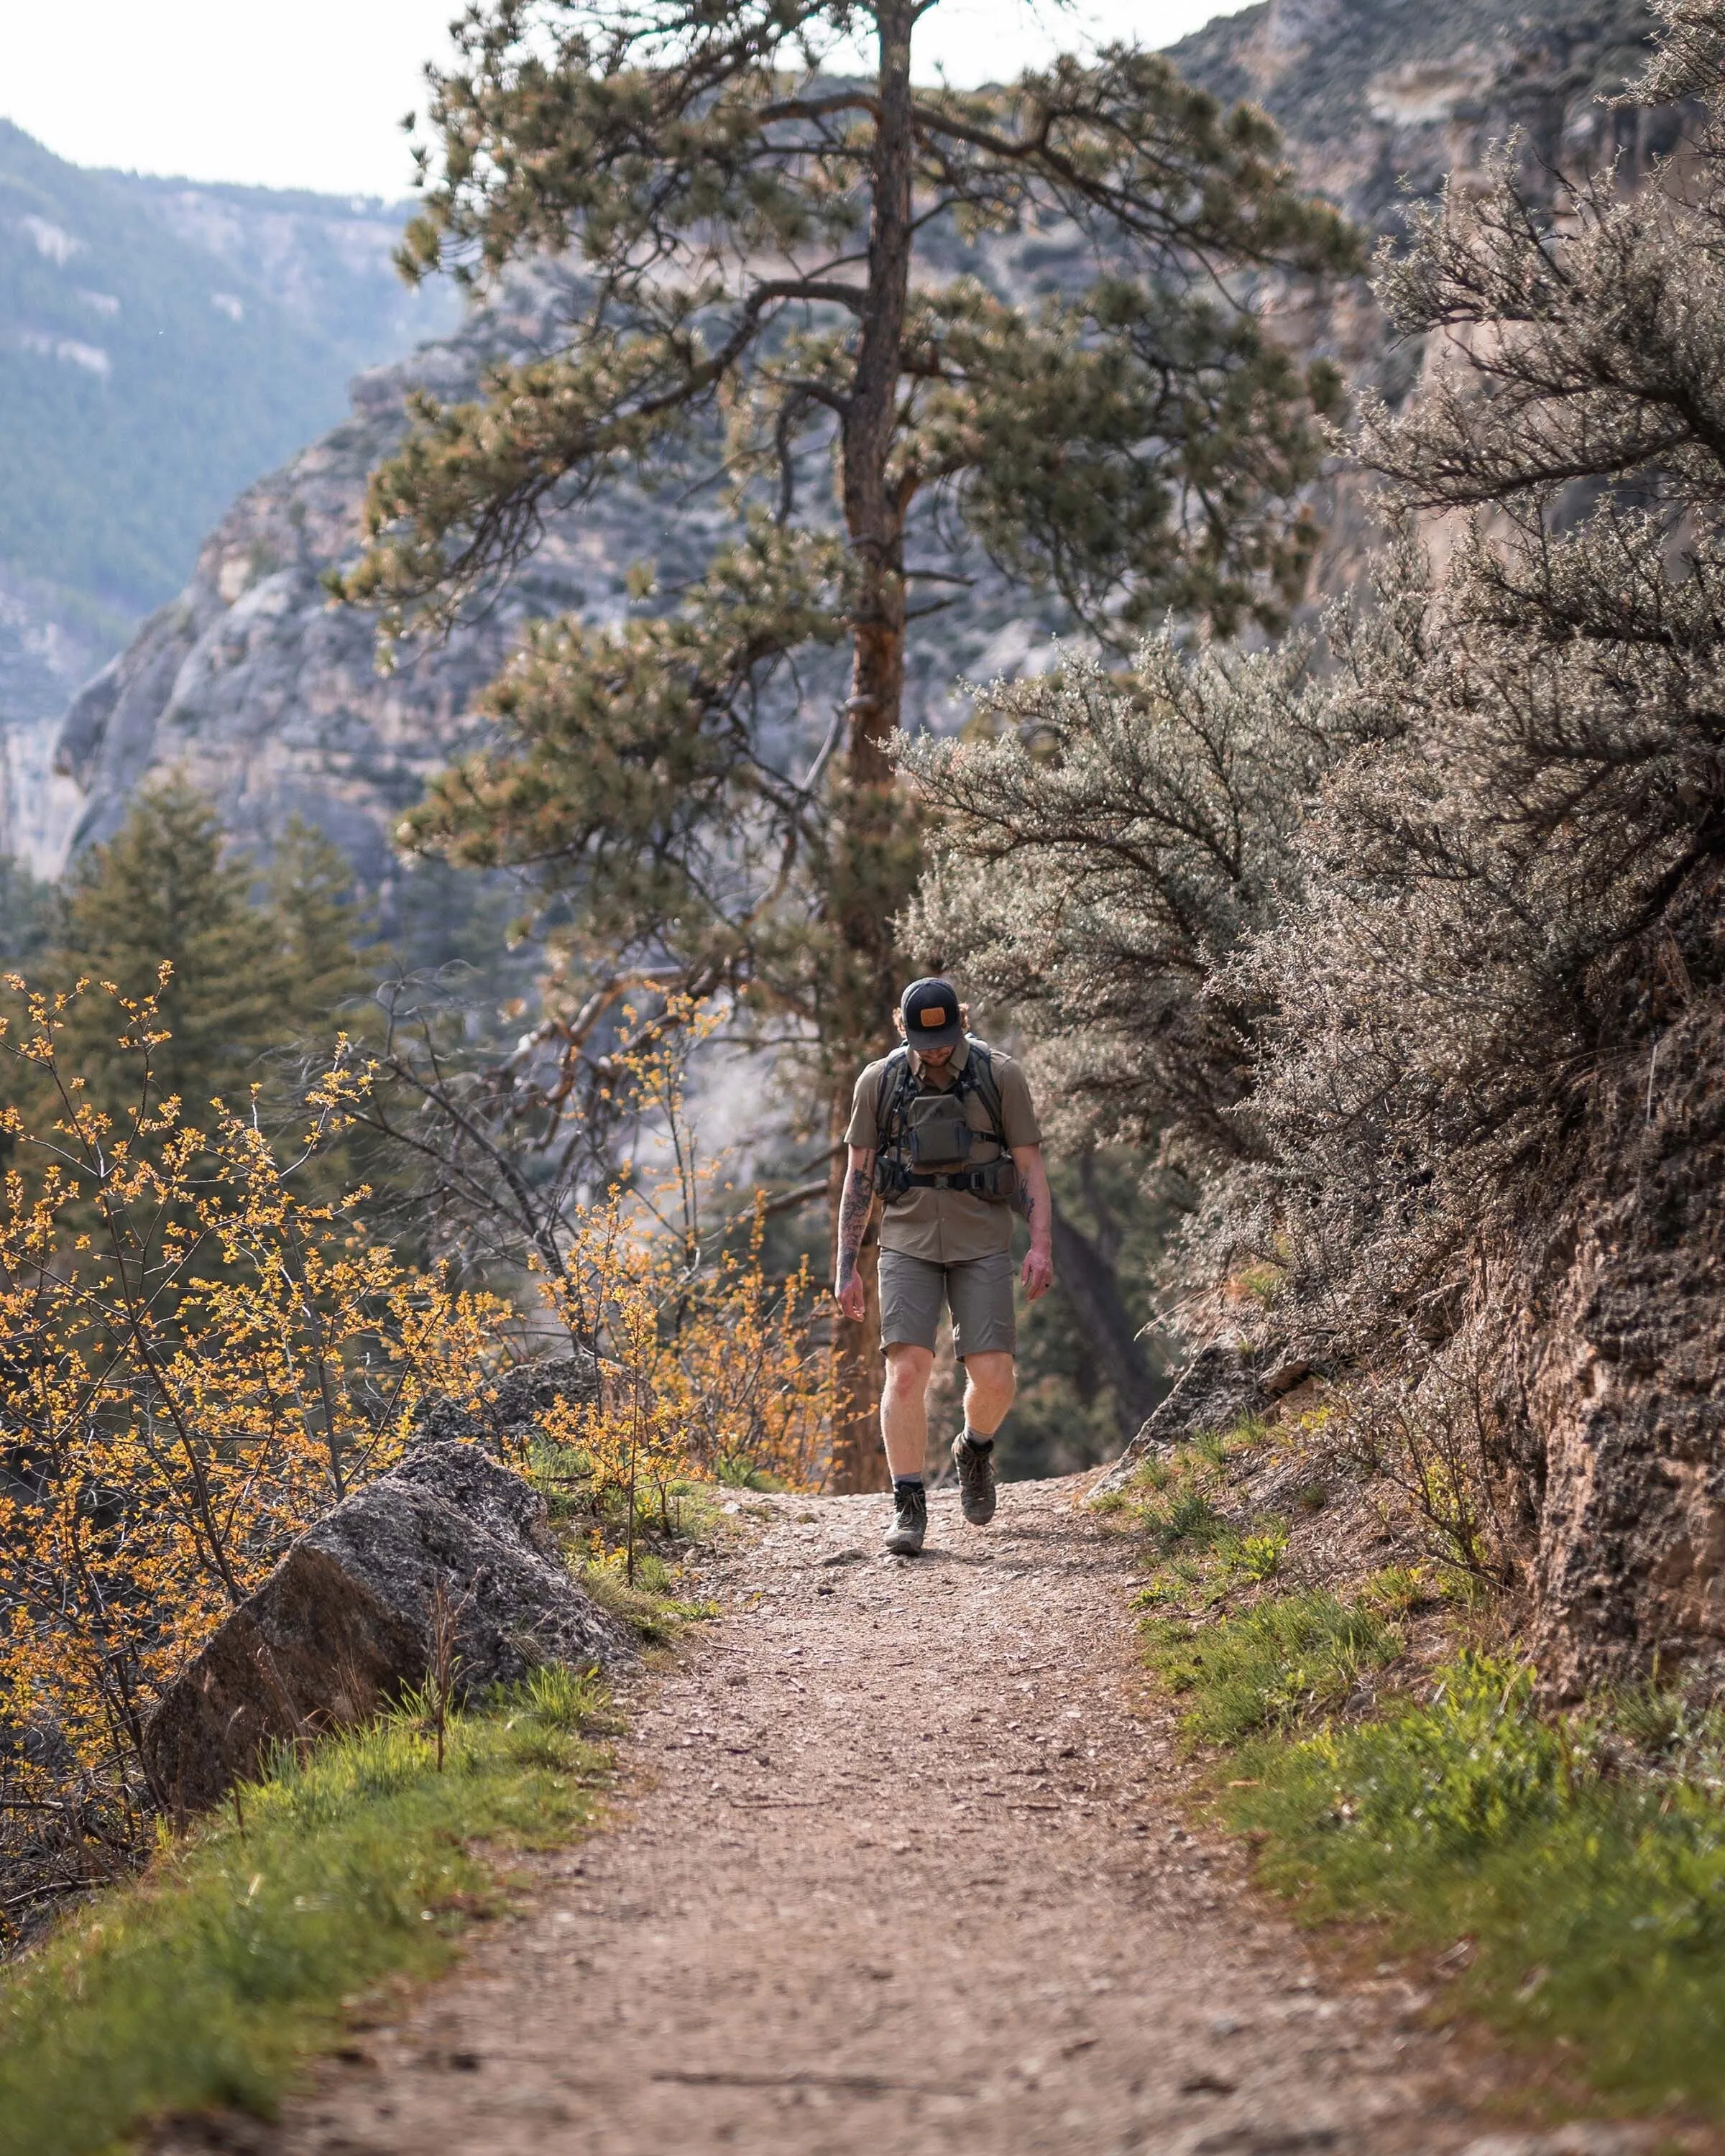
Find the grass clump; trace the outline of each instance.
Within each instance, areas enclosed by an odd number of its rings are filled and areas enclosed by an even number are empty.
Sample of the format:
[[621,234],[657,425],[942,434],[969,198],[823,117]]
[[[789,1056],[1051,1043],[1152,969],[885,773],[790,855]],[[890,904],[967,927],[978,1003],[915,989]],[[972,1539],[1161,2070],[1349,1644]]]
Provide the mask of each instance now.
[[1206,1549],[1214,1545],[1226,1532],[1226,1523],[1209,1496],[1204,1491],[1189,1487],[1178,1491],[1162,1502],[1144,1506],[1140,1517],[1141,1528],[1156,1552],[1166,1557],[1180,1549]]
[[578,1572],[579,1584],[599,1606],[624,1623],[646,1644],[662,1644],[676,1638],[690,1623],[716,1614],[715,1604],[684,1599],[675,1594],[675,1574],[670,1563],[655,1551],[637,1550],[634,1559],[634,1578],[629,1581],[622,1551],[614,1551],[586,1563]]
[[1544,1721],[1532,1711],[1531,1671],[1501,1658],[1466,1650],[1450,1661],[1429,1700],[1403,1703],[1380,1721],[1255,1747],[1245,1755],[1253,1784],[1229,1799],[1232,1823],[1257,1834],[1266,1881],[1301,1898],[1309,1916],[1378,1919],[1403,1950],[1420,1952],[1470,1941],[1472,1953],[1450,1997],[1512,2036],[1545,2044],[1564,2039],[1592,2082],[1618,2101],[1654,2109],[1678,2102],[1725,2116],[1725,1810],[1718,1797],[1725,1731],[1693,1727],[1673,1768],[1624,1770],[1620,1740],[1643,1723],[1667,1748],[1679,1741],[1671,1702],[1638,1696],[1598,1719]]
[[285,1753],[274,1774],[240,1793],[244,1828],[229,1814],[205,1820],[184,1842],[163,1847],[146,1876],[90,1902],[41,1948],[0,1974],[0,2156],[80,2156],[110,2148],[143,2121],[220,2105],[268,2116],[304,2060],[338,2034],[344,2003],[394,1974],[424,1979],[447,1963],[464,1922],[499,1905],[496,1874],[470,1848],[484,1840],[521,1848],[562,1842],[593,1820],[605,1756],[588,1740],[604,1722],[604,1695],[593,1679],[545,1668],[480,1712],[450,1717],[442,1773],[412,1711],[324,1741],[303,1760]]
[[1187,1702],[1183,1721],[1189,1734],[1200,1742],[1227,1745],[1265,1730],[1287,1728],[1341,1705],[1354,1692],[1364,1671],[1392,1661],[1401,1650],[1401,1637],[1380,1614],[1361,1601],[1349,1605],[1324,1590],[1311,1590],[1260,1602],[1250,1610],[1189,1630],[1174,1620],[1152,1620],[1146,1634],[1151,1666]]

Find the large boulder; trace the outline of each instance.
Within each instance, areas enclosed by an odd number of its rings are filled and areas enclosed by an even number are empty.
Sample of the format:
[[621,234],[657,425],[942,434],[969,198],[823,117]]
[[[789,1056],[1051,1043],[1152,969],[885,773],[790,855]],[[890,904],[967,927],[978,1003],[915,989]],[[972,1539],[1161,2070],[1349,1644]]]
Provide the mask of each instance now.
[[1279,1347],[1266,1351],[1233,1338],[1221,1338],[1207,1344],[1189,1363],[1171,1391],[1151,1414],[1115,1463],[1096,1484],[1092,1496],[1121,1487],[1143,1460],[1206,1432],[1224,1434],[1246,1419],[1273,1412],[1283,1395],[1312,1373],[1313,1363]]
[[624,1630],[575,1583],[551,1537],[544,1501],[528,1483],[469,1443],[436,1442],[419,1445],[395,1469],[336,1507],[296,1541],[264,1584],[230,1615],[165,1693],[144,1728],[144,1759],[162,1801],[178,1810],[213,1804],[236,1781],[257,1773],[273,1744],[362,1721],[426,1681],[435,1656],[439,1597],[454,1620],[455,1699],[469,1699],[546,1662],[608,1668],[633,1654]]

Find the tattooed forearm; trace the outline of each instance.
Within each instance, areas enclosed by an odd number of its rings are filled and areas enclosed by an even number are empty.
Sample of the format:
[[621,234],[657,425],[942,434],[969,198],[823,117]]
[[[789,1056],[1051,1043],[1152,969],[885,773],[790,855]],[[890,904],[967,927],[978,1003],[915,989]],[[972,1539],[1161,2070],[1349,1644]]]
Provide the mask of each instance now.
[[836,1266],[836,1283],[841,1290],[855,1272],[857,1255],[865,1229],[873,1197],[873,1178],[870,1171],[852,1165],[848,1170],[840,1202]]

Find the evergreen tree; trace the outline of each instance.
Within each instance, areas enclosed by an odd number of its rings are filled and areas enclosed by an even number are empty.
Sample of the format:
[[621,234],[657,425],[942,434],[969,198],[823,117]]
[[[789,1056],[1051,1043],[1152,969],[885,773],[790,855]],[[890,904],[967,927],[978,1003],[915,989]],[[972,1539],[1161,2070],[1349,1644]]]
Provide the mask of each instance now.
[[[213,1095],[242,1085],[258,1052],[276,1040],[283,973],[276,926],[250,899],[255,870],[241,857],[223,860],[220,825],[208,802],[177,778],[141,796],[112,840],[80,857],[73,870],[66,905],[64,943],[49,961],[49,977],[110,983],[129,998],[151,993],[164,963],[172,969],[161,998],[162,1024],[171,1036],[157,1051],[158,1091],[182,1097],[187,1119],[196,1124]],[[66,1038],[68,1065],[85,1077],[93,1097],[111,1111],[131,1060],[116,1050],[113,1006],[100,996],[81,1003]]]
[[324,1040],[337,1025],[351,1034],[362,1029],[367,1014],[356,1007],[373,988],[377,968],[359,946],[367,927],[354,896],[352,870],[338,848],[296,817],[290,821],[271,860],[267,887],[281,971],[280,1021],[286,1030],[277,1034],[277,1043]]
[[[333,1027],[336,1006],[369,986],[371,976],[353,947],[357,917],[345,895],[347,865],[327,842],[300,825],[290,828],[270,871],[267,899],[259,892],[256,865],[243,855],[224,855],[221,825],[211,804],[177,778],[140,796],[115,839],[79,860],[64,896],[62,942],[44,961],[44,978],[66,986],[79,978],[111,983],[130,998],[154,993],[163,962],[172,969],[159,1002],[165,1040],[155,1056],[157,1096],[179,1096],[187,1122],[200,1127],[214,1096],[239,1106],[251,1085],[268,1076],[267,1055]],[[91,1096],[112,1113],[131,1104],[121,1097],[129,1060],[116,1047],[118,1014],[107,997],[82,1000],[65,1034],[65,1064],[85,1077]]]
[[[493,370],[480,402],[448,408],[422,397],[408,442],[372,480],[367,553],[340,588],[385,608],[389,628],[448,617],[531,548],[542,515],[633,470],[659,480],[718,462],[733,481],[739,532],[671,613],[597,633],[567,619],[541,629],[490,693],[499,746],[444,778],[410,826],[418,842],[474,865],[523,864],[574,898],[578,937],[612,966],[668,965],[696,993],[726,987],[798,1021],[819,1044],[836,1136],[856,1060],[876,1043],[903,964],[891,927],[919,869],[919,832],[886,751],[900,716],[911,592],[949,583],[980,556],[1116,642],[1172,606],[1221,628],[1276,619],[1300,584],[1314,535],[1296,502],[1319,454],[1312,413],[1334,398],[1333,372],[1298,366],[1263,331],[1250,300],[1265,280],[1351,267],[1353,242],[1336,214],[1293,193],[1261,114],[1222,110],[1158,57],[1122,47],[974,95],[911,85],[915,0],[495,0],[456,26],[462,64],[431,80],[441,160],[407,245],[407,266],[494,281],[516,259],[571,249],[583,274],[565,348]],[[1089,278],[1027,305],[988,283],[990,236],[1046,228],[1070,235]],[[812,712],[799,658],[848,645],[850,693],[831,720]],[[862,80],[820,74],[839,36],[870,33],[877,64]],[[842,1345],[860,1412],[840,1441],[871,1450],[862,1334]],[[831,498],[807,499],[824,464]]]
[[54,938],[55,895],[54,885],[37,878],[26,864],[9,855],[0,855],[0,968],[28,971]]

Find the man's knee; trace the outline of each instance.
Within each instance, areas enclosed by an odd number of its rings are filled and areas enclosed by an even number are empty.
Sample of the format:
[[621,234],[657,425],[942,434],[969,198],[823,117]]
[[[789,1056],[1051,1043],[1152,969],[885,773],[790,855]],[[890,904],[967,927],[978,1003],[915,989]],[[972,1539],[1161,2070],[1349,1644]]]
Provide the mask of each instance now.
[[1014,1358],[1009,1353],[990,1352],[974,1354],[966,1359],[967,1384],[973,1389],[979,1402],[984,1401],[1004,1414],[1015,1397],[1016,1380]]
[[893,1343],[886,1348],[886,1389],[894,1394],[916,1394],[925,1389],[932,1371],[933,1352],[910,1343]]

